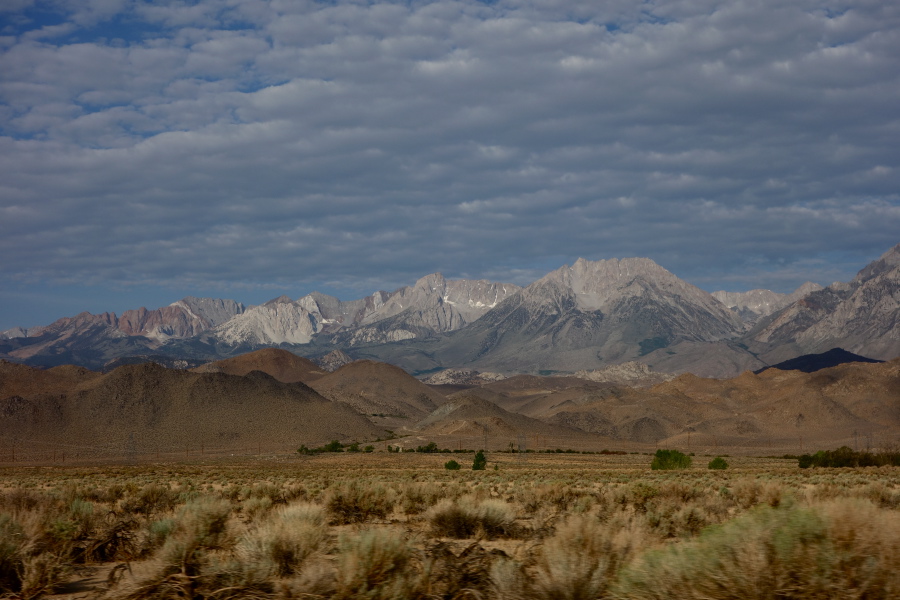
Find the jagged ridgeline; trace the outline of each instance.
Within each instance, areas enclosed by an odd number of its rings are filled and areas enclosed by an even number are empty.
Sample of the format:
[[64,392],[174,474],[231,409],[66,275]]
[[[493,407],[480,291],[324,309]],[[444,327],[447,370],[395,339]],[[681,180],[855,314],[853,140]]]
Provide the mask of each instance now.
[[0,358],[38,366],[76,364],[98,370],[135,361],[131,357],[149,357],[172,366],[192,366],[266,347],[280,347],[317,360],[329,371],[360,357],[392,363],[420,376],[452,368],[509,375],[515,373],[547,374],[597,370],[637,360],[659,372],[691,372],[700,376],[732,377],[746,370],[758,370],[804,354],[821,353],[837,347],[868,358],[888,360],[900,355],[900,307],[895,299],[900,288],[900,249],[898,245],[859,272],[852,281],[822,288],[808,282],[790,295],[761,290],[740,293],[706,292],[682,280],[648,258],[634,258],[591,261],[582,259],[552,272],[523,288],[508,283],[446,279],[438,273],[423,277],[413,285],[347,302],[315,292],[295,300],[283,296],[250,308],[231,300],[185,298],[165,308],[93,315],[85,313],[32,329],[16,328],[0,333]]

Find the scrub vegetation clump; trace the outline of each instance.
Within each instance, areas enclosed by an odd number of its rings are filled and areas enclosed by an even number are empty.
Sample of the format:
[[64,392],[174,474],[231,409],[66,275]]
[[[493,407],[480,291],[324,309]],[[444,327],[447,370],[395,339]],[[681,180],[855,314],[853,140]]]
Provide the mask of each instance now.
[[359,453],[324,454],[279,462],[102,467],[8,468],[0,470],[0,597],[37,598],[55,593],[66,599],[89,593],[92,598],[139,600],[185,597],[212,600],[238,598],[500,599],[823,598],[900,598],[900,480],[896,466],[801,470],[794,459],[732,458],[726,471],[706,469],[710,457],[691,469],[653,470],[642,456],[556,454],[530,458],[498,457],[499,471],[446,470],[439,453]]
[[677,450],[670,450],[658,449],[651,463],[651,469],[656,470],[667,470],[686,469],[690,467],[692,463],[691,457]]

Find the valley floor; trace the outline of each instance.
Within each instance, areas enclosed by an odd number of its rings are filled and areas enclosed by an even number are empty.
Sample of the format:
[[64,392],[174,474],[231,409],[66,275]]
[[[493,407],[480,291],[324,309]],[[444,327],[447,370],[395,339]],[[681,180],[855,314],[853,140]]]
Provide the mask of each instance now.
[[[900,592],[900,468],[798,469],[796,460],[728,456],[726,471],[707,470],[711,456],[694,456],[692,467],[679,471],[652,471],[648,454],[510,454],[489,452],[486,471],[472,471],[472,454],[372,453],[293,457],[194,457],[193,462],[106,466],[0,467],[0,596],[127,599],[162,598],[574,598],[893,598]],[[463,466],[458,472],[443,468],[451,458]]]

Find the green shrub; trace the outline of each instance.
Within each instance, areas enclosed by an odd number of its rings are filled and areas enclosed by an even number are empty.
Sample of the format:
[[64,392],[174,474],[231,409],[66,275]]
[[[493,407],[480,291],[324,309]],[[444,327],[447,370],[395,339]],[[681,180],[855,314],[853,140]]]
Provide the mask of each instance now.
[[857,452],[846,446],[844,446],[832,451],[818,451],[813,455],[805,454],[799,457],[798,464],[800,468],[819,467],[856,467],[879,466],[900,466],[900,452],[887,452],[874,453],[866,451]]
[[724,470],[728,468],[728,463],[721,457],[717,457],[710,461],[708,465],[708,469],[715,470]]
[[483,451],[479,450],[476,454],[474,458],[472,470],[485,470],[486,468],[487,460],[485,456]]
[[658,449],[651,464],[651,469],[656,470],[668,470],[685,469],[690,467],[692,462],[691,458],[683,453],[676,450],[668,450]]
[[461,466],[458,462],[454,460],[450,460],[444,464],[445,469],[450,470],[460,470]]
[[345,446],[336,440],[332,440],[332,441],[322,447],[320,451],[327,452],[342,452],[344,447]]

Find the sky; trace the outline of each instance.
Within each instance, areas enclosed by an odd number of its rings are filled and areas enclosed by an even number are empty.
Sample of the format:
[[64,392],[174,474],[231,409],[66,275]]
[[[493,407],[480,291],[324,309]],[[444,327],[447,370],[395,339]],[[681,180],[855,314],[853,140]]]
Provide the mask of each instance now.
[[284,294],[297,298],[316,289],[348,300],[410,284],[428,273],[524,284],[578,258],[649,257],[683,279],[708,291],[765,288],[787,293],[805,282],[849,281],[858,270],[900,242],[900,4],[891,0],[666,0],[326,1],[284,0],[3,0],[0,4],[0,329],[45,325],[62,316],[166,305],[186,295],[232,298],[250,305]]

